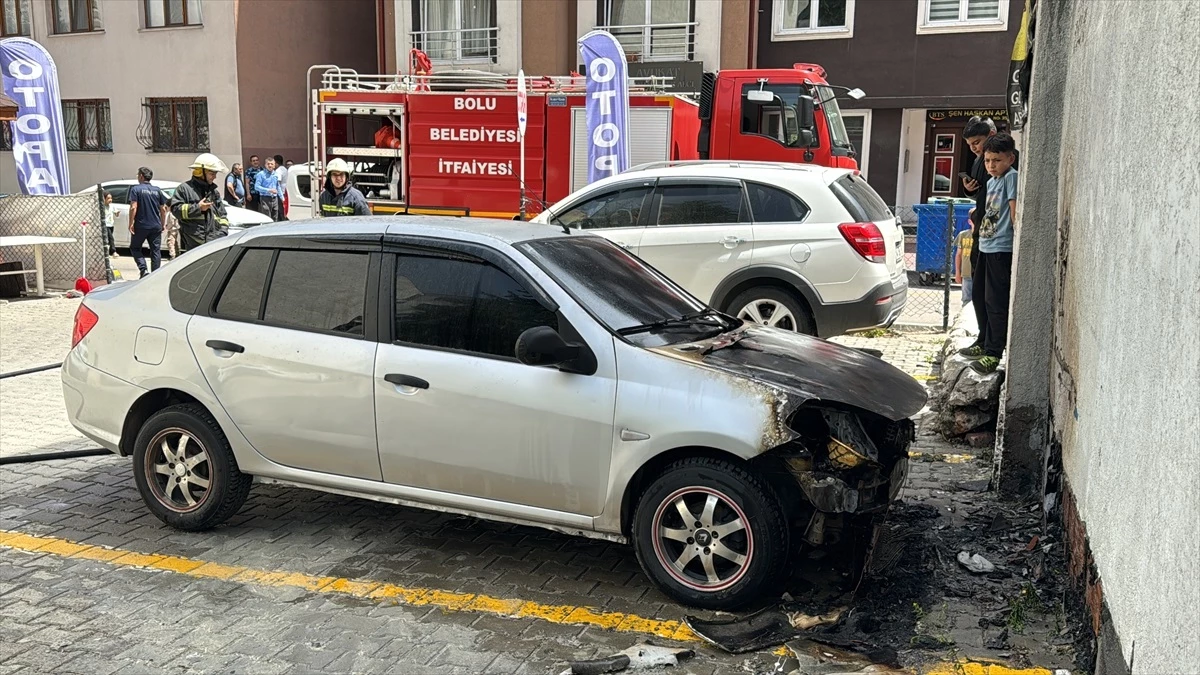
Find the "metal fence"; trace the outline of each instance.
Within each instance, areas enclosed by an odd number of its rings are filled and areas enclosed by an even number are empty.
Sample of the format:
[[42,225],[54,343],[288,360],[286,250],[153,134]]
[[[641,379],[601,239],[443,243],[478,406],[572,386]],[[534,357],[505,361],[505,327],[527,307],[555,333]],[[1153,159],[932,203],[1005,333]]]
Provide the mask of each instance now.
[[905,266],[908,273],[909,289],[906,307],[898,322],[910,325],[923,325],[946,330],[963,305],[961,286],[956,281],[956,238],[958,233],[969,226],[967,217],[971,204],[940,204],[896,205],[891,208],[900,221],[905,235]]
[[[71,243],[48,244],[43,246],[44,283],[47,289],[71,289],[84,271],[84,254],[86,245],[86,276],[90,281],[103,283],[108,275],[101,230],[103,223],[98,195],[91,193],[82,195],[62,196],[46,196],[12,195],[0,197],[0,237],[29,236],[59,237],[74,239]],[[24,270],[34,270],[34,246],[0,246],[0,261],[7,262],[20,261]],[[28,292],[34,293],[33,274],[25,275]]]

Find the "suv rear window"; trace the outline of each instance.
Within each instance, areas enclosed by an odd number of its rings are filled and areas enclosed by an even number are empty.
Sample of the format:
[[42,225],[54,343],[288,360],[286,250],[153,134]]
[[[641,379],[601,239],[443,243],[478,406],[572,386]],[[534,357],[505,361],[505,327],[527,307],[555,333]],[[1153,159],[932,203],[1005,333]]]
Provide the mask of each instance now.
[[805,219],[810,211],[809,207],[793,195],[781,189],[756,183],[746,183],[754,221],[758,223],[783,222],[799,223]]
[[830,185],[831,189],[856,222],[876,222],[890,220],[894,218],[887,205],[867,182],[860,177],[851,174],[847,174]]

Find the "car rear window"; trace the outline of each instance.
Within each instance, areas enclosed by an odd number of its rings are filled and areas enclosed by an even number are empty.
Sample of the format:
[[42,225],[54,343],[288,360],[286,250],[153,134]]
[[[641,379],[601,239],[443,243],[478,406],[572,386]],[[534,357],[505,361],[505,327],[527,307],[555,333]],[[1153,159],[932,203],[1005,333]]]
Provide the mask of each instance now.
[[175,310],[187,314],[194,314],[204,290],[208,283],[230,249],[221,249],[198,259],[190,264],[172,278],[168,293],[170,303]]
[[754,221],[759,223],[782,222],[802,222],[810,212],[810,208],[796,197],[781,189],[756,183],[747,183],[747,190],[749,197]]
[[266,249],[249,249],[243,254],[221,293],[216,305],[215,313],[223,318],[246,320],[256,320],[259,314],[263,292],[270,268],[273,251]]
[[352,336],[363,336],[369,254],[345,252],[280,250],[271,277],[263,320],[275,325],[316,331],[340,333]]
[[860,177],[852,174],[847,174],[830,185],[831,189],[856,222],[874,222],[892,220],[894,217],[886,204],[868,183]]
[[719,185],[698,183],[686,185],[668,185],[660,188],[661,202],[657,225],[680,225],[725,224],[745,222],[741,216],[743,209],[742,189],[740,185]]

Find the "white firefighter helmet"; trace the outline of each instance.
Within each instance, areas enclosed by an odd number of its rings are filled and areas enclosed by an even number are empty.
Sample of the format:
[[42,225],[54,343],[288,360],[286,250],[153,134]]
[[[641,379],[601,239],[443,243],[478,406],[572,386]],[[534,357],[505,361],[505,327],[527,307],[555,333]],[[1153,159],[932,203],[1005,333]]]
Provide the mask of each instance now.
[[348,177],[351,172],[350,165],[344,160],[340,158],[335,158],[329,162],[326,168],[326,174],[341,173],[346,174]]
[[219,172],[227,171],[227,168],[221,160],[213,154],[209,153],[203,153],[198,156],[189,168],[196,170],[201,170]]

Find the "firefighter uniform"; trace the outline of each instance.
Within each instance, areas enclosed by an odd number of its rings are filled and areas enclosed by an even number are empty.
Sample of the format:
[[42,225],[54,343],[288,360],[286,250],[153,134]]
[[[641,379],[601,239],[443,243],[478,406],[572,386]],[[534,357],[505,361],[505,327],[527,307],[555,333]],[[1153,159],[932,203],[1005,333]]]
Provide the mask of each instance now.
[[[199,156],[191,166],[193,174],[191,179],[178,185],[170,202],[170,211],[179,224],[179,247],[181,253],[228,234],[229,221],[219,186],[207,178],[206,172],[218,173],[226,170],[223,163],[213,155],[206,153]],[[202,211],[200,202],[207,199],[211,207]]]

